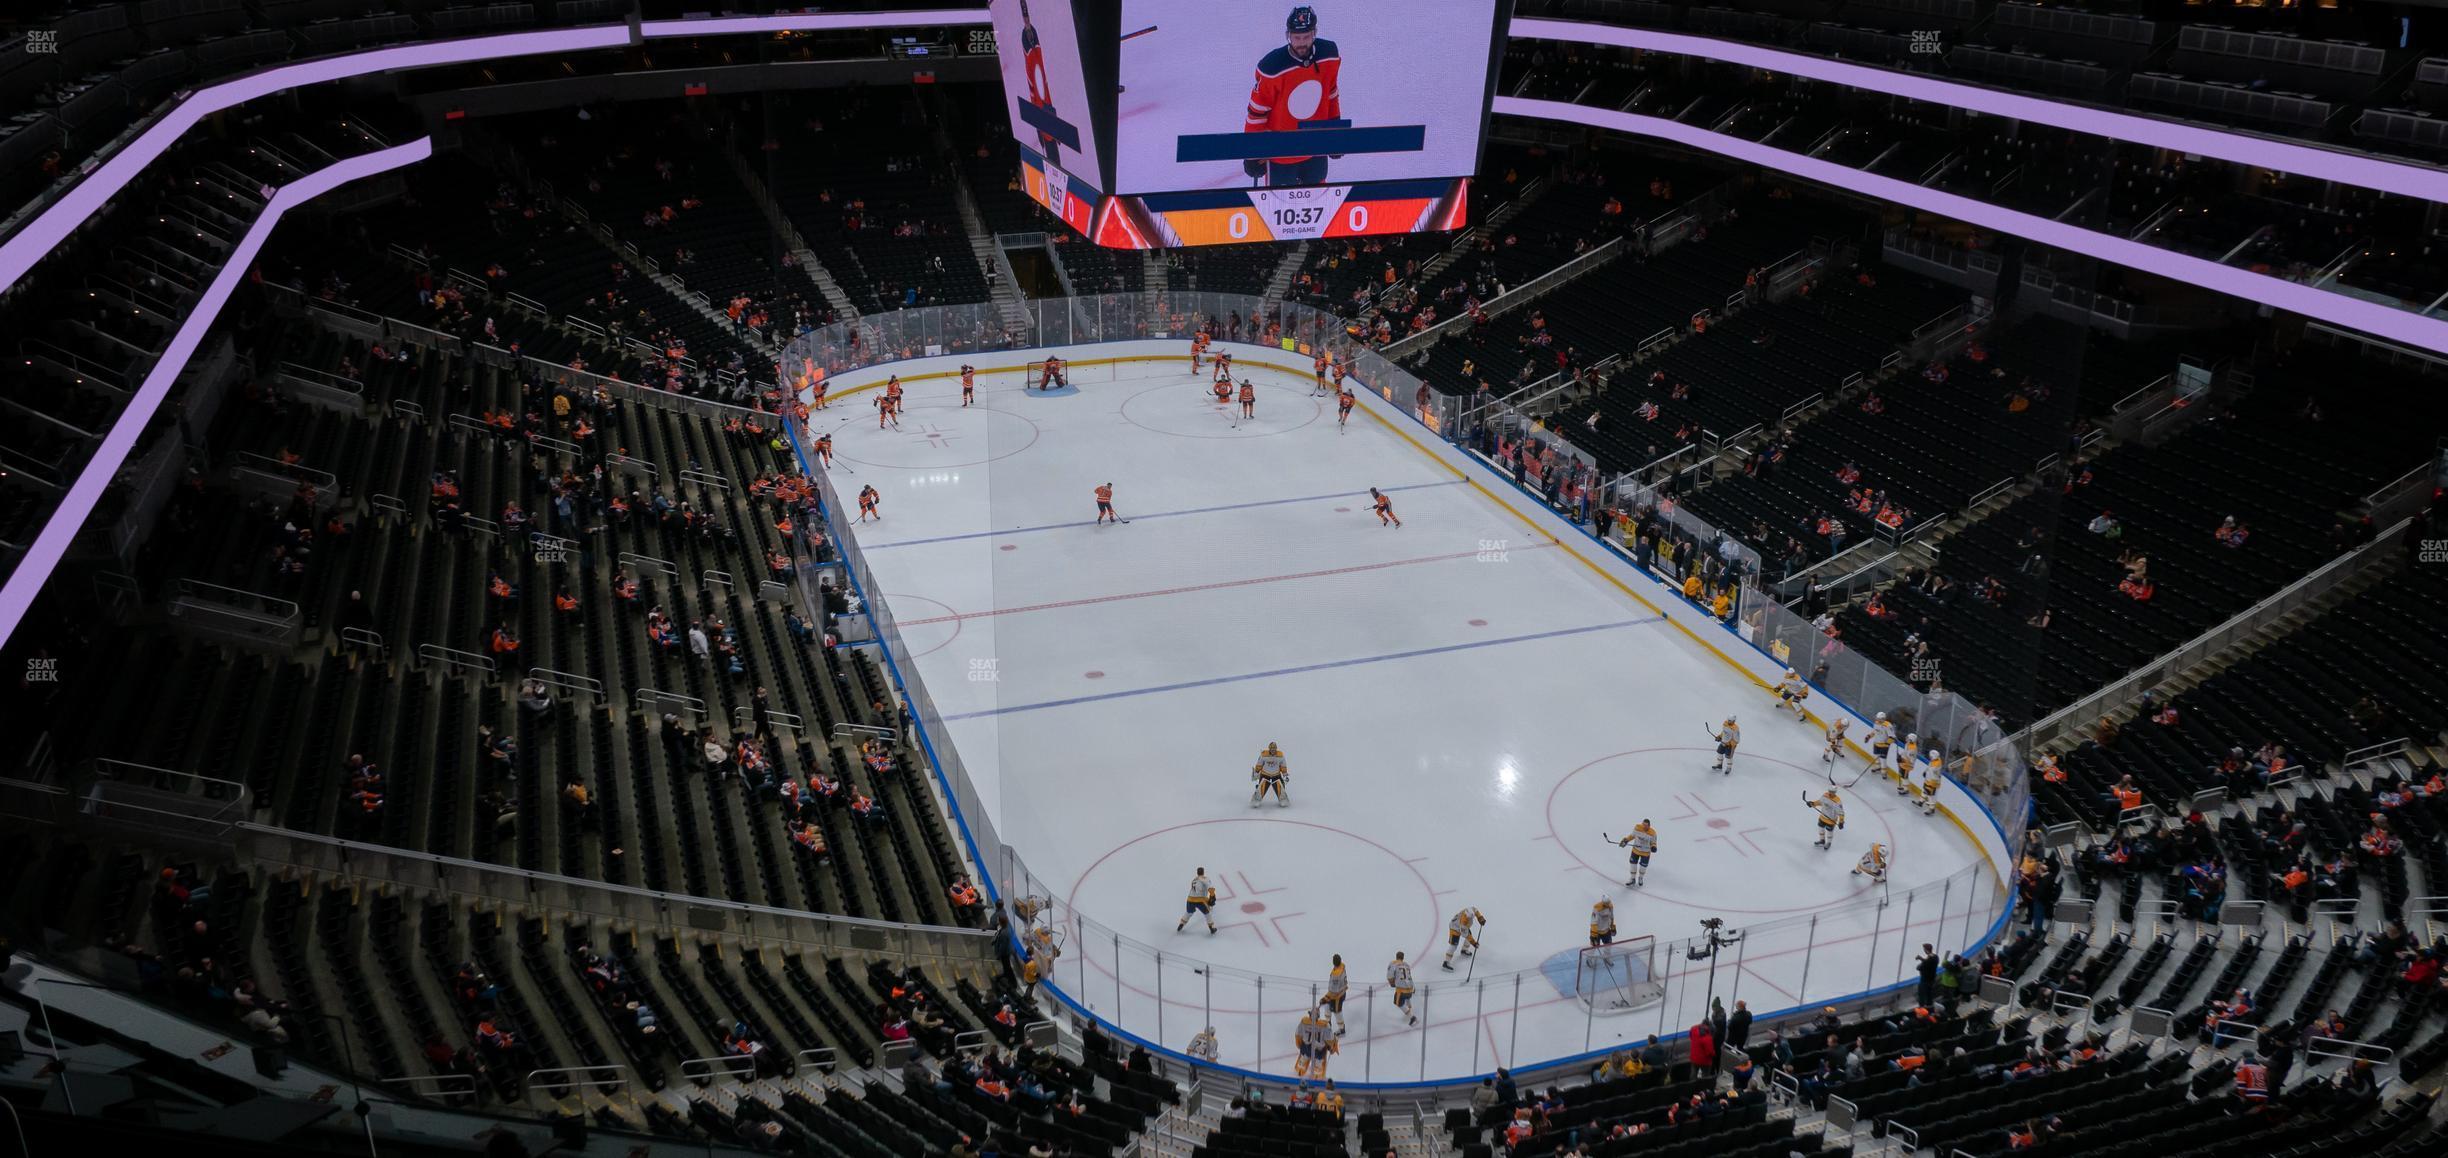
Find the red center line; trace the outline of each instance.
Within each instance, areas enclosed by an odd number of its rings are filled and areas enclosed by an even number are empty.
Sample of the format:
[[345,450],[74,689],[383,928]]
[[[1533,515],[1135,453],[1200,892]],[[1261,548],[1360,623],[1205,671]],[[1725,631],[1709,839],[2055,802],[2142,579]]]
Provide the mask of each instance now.
[[[1477,558],[1482,552],[1474,550],[1456,552],[1302,572],[1263,576],[1135,592],[1130,592],[914,619],[897,620],[900,627],[909,627],[1156,597],[1160,597],[1355,573],[1428,563]],[[1549,543],[1533,543],[1517,548],[1525,552],[1554,545]]]

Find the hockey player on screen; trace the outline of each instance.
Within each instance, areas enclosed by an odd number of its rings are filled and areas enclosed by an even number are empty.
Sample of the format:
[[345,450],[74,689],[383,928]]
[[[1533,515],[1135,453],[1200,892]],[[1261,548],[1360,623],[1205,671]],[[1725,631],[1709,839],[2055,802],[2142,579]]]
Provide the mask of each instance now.
[[[1245,132],[1292,131],[1314,122],[1342,120],[1339,87],[1340,58],[1336,43],[1317,36],[1318,19],[1313,9],[1306,5],[1293,8],[1286,20],[1285,45],[1269,52],[1257,65],[1255,81],[1248,100]],[[1245,174],[1269,187],[1315,186],[1326,183],[1329,157],[1312,155],[1246,159],[1243,163]]]
[[[1027,0],[1020,0],[1021,38],[1024,62],[1024,75],[1028,88],[1028,100],[1034,106],[1050,110],[1053,104],[1050,80],[1047,75],[1040,37],[1031,20]],[[1037,135],[1041,153],[1049,164],[1059,164],[1058,142],[1041,130]]]

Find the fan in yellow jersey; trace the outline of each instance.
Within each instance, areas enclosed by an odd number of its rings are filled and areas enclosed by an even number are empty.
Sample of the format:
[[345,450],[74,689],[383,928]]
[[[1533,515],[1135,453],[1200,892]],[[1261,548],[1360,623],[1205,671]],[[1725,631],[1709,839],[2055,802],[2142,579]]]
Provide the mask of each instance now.
[[1841,754],[1845,744],[1850,721],[1841,716],[1836,716],[1825,727],[1826,744],[1822,758],[1823,764],[1832,765]]
[[1805,793],[1805,804],[1817,812],[1818,837],[1815,845],[1823,850],[1832,848],[1834,834],[1844,826],[1845,810],[1839,794],[1832,788],[1815,800]]
[[1620,847],[1630,847],[1627,886],[1639,886],[1645,884],[1646,872],[1657,849],[1657,835],[1649,820],[1644,818],[1629,835],[1614,842]]
[[1717,742],[1716,759],[1710,770],[1731,774],[1734,755],[1740,743],[1740,730],[1735,717],[1729,715],[1720,728],[1711,734]]
[[1888,765],[1895,733],[1894,726],[1884,712],[1878,712],[1875,717],[1872,727],[1867,737],[1873,767],[1883,768]]
[[1416,1024],[1418,1020],[1416,1013],[1411,1010],[1410,1003],[1416,991],[1412,970],[1403,952],[1398,951],[1386,970],[1387,984],[1391,988],[1395,1007],[1407,1017],[1407,1024]]
[[1787,666],[1774,689],[1782,707],[1792,711],[1798,720],[1805,719],[1808,714],[1802,703],[1809,697],[1809,688],[1793,668]]
[[1270,742],[1262,752],[1251,773],[1254,786],[1250,804],[1255,808],[1271,790],[1280,807],[1287,806],[1286,786],[1288,782],[1288,766],[1280,749],[1275,742]]
[[1589,937],[1591,948],[1612,944],[1616,937],[1617,927],[1612,898],[1600,897],[1593,906],[1590,920]]
[[1918,771],[1918,783],[1915,789],[1914,797],[1923,815],[1934,815],[1943,779],[1944,755],[1934,746],[1923,758]]
[[1855,874],[1868,875],[1874,883],[1885,883],[1889,861],[1885,848],[1882,844],[1874,843],[1851,872]]
[[1466,956],[1474,955],[1479,943],[1478,932],[1486,923],[1487,919],[1482,912],[1475,907],[1466,907],[1455,914],[1449,924],[1448,948],[1443,958],[1442,969],[1452,971],[1452,963],[1457,951]]
[[1177,923],[1177,933],[1183,930],[1190,915],[1198,915],[1204,918],[1211,936],[1218,930],[1212,918],[1212,911],[1217,899],[1217,893],[1206,874],[1206,870],[1201,866],[1188,886],[1185,913]]
[[1334,954],[1325,993],[1320,1002],[1320,1008],[1333,1014],[1336,1036],[1342,1036],[1345,1031],[1343,1012],[1348,993],[1348,977],[1345,965],[1339,954]]
[[1318,1010],[1306,1010],[1296,1030],[1295,1044],[1296,1048],[1295,1077],[1306,1080],[1325,1080],[1329,1056],[1339,1048],[1325,1017]]

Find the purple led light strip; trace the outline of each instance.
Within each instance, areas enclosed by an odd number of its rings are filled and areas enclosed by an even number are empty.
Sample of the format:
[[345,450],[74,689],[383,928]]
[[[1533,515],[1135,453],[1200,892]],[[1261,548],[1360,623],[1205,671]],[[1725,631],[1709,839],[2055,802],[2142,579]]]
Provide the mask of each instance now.
[[256,256],[282,215],[343,184],[424,160],[432,154],[431,137],[421,137],[414,141],[336,162],[279,188],[195,303],[162,354],[98,446],[92,458],[68,489],[0,592],[0,643],[9,637],[130,454],[143,429],[160,406],[228,298],[252,267]]
[[1575,21],[1526,18],[1513,21],[1508,32],[1515,39],[1542,39],[1659,51],[1754,67],[1993,115],[2048,124],[2090,134],[2296,174],[2302,174],[2431,201],[2448,201],[2448,173],[2440,168],[2288,142],[2243,132],[2231,131],[2016,94],[1926,76],[1698,36]]
[[2448,353],[2448,318],[2429,317],[2064,223],[1661,118],[1587,107],[1567,102],[1498,96],[1496,112],[1565,122],[1661,138],[1998,231],[2368,333],[2426,350]]

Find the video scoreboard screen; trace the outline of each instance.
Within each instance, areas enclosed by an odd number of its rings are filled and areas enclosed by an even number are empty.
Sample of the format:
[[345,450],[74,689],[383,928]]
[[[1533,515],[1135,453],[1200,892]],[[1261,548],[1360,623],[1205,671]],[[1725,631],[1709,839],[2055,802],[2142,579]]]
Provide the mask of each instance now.
[[1470,179],[1481,152],[1509,0],[990,0],[990,13],[1029,196],[1102,246],[1151,248],[1451,230],[1465,225]]

